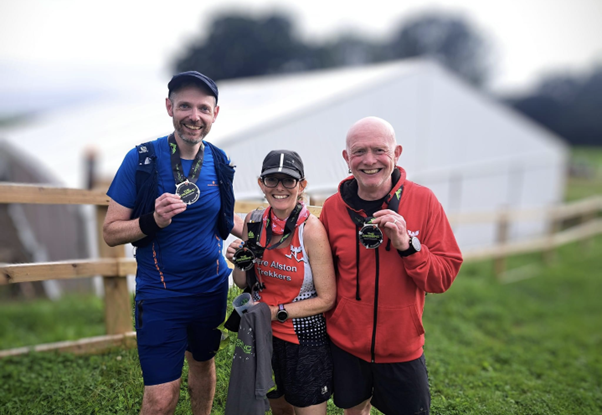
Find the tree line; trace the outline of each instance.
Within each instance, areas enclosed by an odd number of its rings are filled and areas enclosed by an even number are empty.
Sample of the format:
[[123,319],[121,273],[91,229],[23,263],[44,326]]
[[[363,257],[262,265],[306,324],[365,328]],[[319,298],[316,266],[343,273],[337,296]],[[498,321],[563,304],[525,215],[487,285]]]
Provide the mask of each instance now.
[[[433,12],[417,16],[398,26],[387,39],[378,41],[365,38],[353,33],[341,34],[335,39],[316,44],[305,42],[297,34],[291,18],[279,12],[256,18],[241,14],[227,14],[216,17],[210,25],[207,36],[194,41],[173,64],[175,71],[198,70],[217,80],[306,71],[310,70],[359,65],[416,57],[428,57],[435,60],[477,88],[482,88],[490,77],[492,66],[492,46],[463,16]],[[555,75],[542,80],[535,90],[518,97],[495,97],[567,140],[570,144],[589,145],[602,145],[602,105],[602,66],[587,75],[577,76]]]

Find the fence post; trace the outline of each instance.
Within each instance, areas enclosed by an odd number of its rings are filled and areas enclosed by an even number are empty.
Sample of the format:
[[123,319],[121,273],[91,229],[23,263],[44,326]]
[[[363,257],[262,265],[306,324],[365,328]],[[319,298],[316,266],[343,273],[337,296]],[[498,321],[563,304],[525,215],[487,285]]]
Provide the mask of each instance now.
[[[505,207],[500,213],[498,217],[496,237],[497,246],[503,249],[508,241],[509,227],[509,213],[507,208]],[[494,258],[494,270],[495,276],[499,278],[506,268],[506,255],[503,251],[502,253],[496,254]]]
[[[591,209],[584,212],[581,217],[581,224],[586,224],[595,220],[597,216],[597,206],[592,206]],[[582,239],[581,244],[584,251],[592,249],[594,240],[594,236],[593,235],[590,237]]]
[[561,225],[561,219],[557,217],[556,208],[549,211],[546,237],[547,241],[547,248],[542,251],[542,259],[546,265],[551,265],[556,258],[556,248],[554,242],[554,238],[556,234],[560,231]]
[[[132,314],[132,309],[128,287],[126,278],[117,276],[103,276],[105,311],[105,318],[106,334],[120,334],[133,331]],[[107,206],[96,206],[96,216],[98,233],[99,255],[102,258],[121,258],[125,257],[125,249],[123,245],[113,247],[109,247],[104,241],[102,234],[102,226],[108,209]]]

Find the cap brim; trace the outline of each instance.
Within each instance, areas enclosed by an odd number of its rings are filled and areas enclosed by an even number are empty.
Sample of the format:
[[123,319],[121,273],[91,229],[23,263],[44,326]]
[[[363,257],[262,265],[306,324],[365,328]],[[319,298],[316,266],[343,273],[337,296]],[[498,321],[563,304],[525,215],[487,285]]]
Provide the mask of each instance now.
[[299,172],[295,170],[287,168],[283,168],[277,167],[278,168],[274,168],[268,169],[262,172],[261,176],[263,177],[272,174],[285,174],[299,180],[302,179],[302,178]]

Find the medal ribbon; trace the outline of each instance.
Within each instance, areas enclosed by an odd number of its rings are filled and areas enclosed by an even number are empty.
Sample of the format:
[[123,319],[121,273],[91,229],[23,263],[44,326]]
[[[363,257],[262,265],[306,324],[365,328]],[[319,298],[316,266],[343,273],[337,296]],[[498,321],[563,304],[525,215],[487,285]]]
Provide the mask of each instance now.
[[205,146],[202,142],[191,167],[188,178],[184,174],[179,150],[173,132],[169,137],[170,157],[173,175],[176,183],[176,187],[183,182],[188,181],[194,184],[198,180],[203,163]]
[[[393,210],[394,212],[398,212],[400,201],[403,191],[403,184],[396,192],[392,194],[387,202],[383,203],[383,209],[387,208]],[[360,228],[364,226],[365,224],[370,223],[373,217],[366,217],[362,216],[357,212],[353,210],[348,207],[347,210],[352,221]]]
[[[266,232],[262,232],[258,244],[259,245],[269,250],[275,249],[279,246],[292,234],[296,227],[305,221],[309,216],[309,212],[305,205],[300,201],[295,207],[287,219],[282,220],[276,217],[273,213],[271,207],[268,207],[264,213],[263,220]],[[269,246],[272,236],[272,234],[282,235],[279,241]]]

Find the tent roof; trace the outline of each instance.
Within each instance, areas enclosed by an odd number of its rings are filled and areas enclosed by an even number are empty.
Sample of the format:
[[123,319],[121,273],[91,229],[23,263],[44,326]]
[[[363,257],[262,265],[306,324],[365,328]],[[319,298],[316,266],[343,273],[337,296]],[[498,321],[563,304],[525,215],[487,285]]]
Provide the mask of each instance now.
[[[143,91],[124,91],[121,95],[72,108],[64,108],[49,112],[23,126],[0,131],[0,140],[5,139],[34,166],[47,166],[50,176],[58,183],[73,187],[81,187],[84,183],[84,153],[97,149],[100,158],[98,168],[101,177],[112,178],[128,150],[138,144],[170,133],[174,129],[162,102],[167,94],[166,85],[152,84]],[[426,74],[447,77],[461,84],[431,62],[420,60],[404,60],[374,65],[317,71],[303,73],[223,81],[218,83],[220,90],[220,112],[208,140],[227,149],[233,148],[239,143],[317,111],[322,111],[376,89],[382,90],[389,83],[401,78],[409,82]],[[551,135],[507,110],[502,109],[513,122],[525,125],[535,131],[535,135],[551,138]],[[499,105],[490,100],[483,105]],[[558,146],[557,140],[551,139],[553,146]],[[338,158],[343,147],[338,147]]]
[[[99,174],[103,177],[112,177],[127,151],[139,143],[169,134],[174,129],[163,104],[167,93],[166,85],[153,84],[142,90],[128,91],[73,107],[63,107],[26,120],[26,124],[0,130],[0,140],[6,140],[34,165],[45,166],[52,181],[72,187],[81,187],[85,180],[82,175],[85,170],[83,158],[90,151],[97,151],[100,157]],[[263,128],[270,123],[303,110],[310,110],[316,103],[351,92],[353,88],[363,87],[372,82],[377,82],[388,76],[416,70],[419,62],[406,61],[370,66],[224,81],[218,83],[220,90],[220,113],[208,139],[218,145],[224,145],[242,135],[249,136],[255,129]]]

